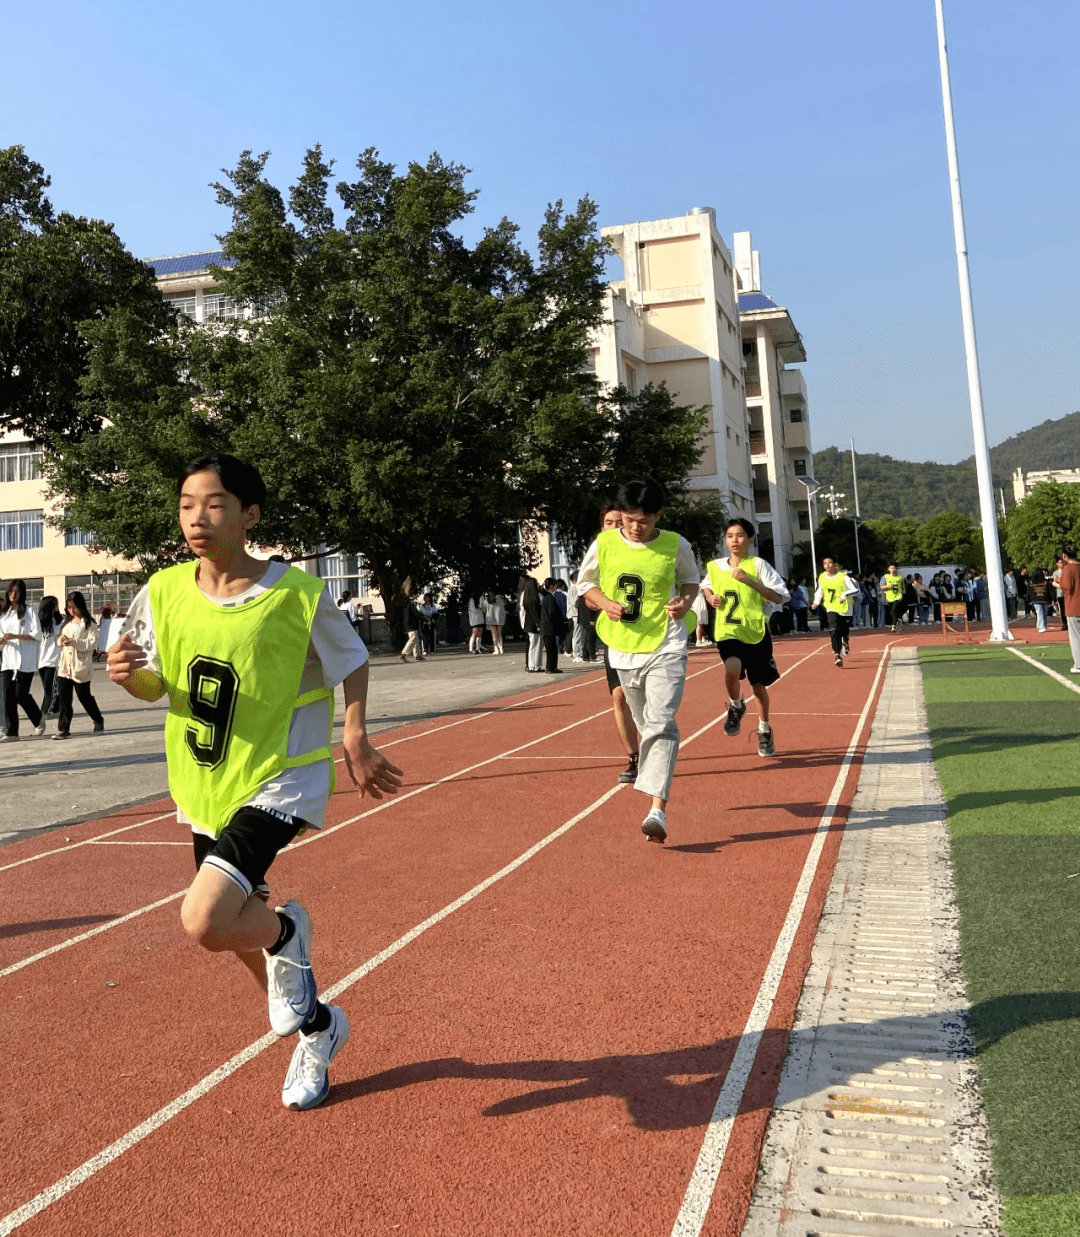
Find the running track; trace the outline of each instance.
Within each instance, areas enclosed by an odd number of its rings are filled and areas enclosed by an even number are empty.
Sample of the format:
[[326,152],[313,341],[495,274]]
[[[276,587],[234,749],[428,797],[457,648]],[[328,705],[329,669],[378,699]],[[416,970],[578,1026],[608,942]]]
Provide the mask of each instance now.
[[723,676],[713,650],[693,652],[680,720],[683,742],[663,847],[645,842],[639,828],[648,800],[614,781],[623,764],[602,675],[543,681],[541,689],[379,736],[378,745],[407,772],[404,793],[377,806],[339,785],[324,828],[281,854],[270,876],[275,896],[299,896],[314,916],[316,977],[349,1014],[353,1036],[333,1067],[330,1099],[306,1115],[285,1111],[278,1094],[293,1045],[268,1035],[264,1002],[232,956],[207,956],[181,935],[177,905],[191,873],[190,843],[164,800],[0,849],[0,1000],[6,1020],[7,1067],[0,1097],[0,1236],[241,1233],[620,1234],[736,1236],[741,1228],[786,1041],[886,663],[890,633],[856,634],[845,670],[836,670],[824,637],[778,642],[782,679],[771,692],[779,758],[758,758],[752,703],[738,739],[723,736]]

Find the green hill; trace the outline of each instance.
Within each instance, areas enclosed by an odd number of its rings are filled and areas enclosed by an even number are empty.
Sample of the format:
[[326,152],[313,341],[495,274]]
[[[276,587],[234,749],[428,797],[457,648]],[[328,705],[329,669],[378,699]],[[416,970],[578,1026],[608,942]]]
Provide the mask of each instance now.
[[[978,518],[977,482],[973,456],[952,465],[896,460],[886,455],[857,453],[860,508],[863,519],[882,516],[911,517],[923,521],[943,511],[959,511]],[[995,497],[999,488],[1004,491],[1006,507],[1012,507],[1012,474],[1018,466],[1028,470],[1080,467],[1080,410],[1023,431],[990,449]],[[852,499],[851,452],[832,447],[814,453],[814,477],[827,490],[831,485]]]

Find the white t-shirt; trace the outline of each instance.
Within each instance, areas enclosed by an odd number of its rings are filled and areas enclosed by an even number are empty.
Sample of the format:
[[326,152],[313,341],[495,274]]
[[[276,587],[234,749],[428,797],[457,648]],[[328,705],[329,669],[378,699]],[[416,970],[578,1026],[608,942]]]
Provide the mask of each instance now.
[[[642,667],[658,654],[685,653],[688,642],[688,634],[684,619],[675,620],[669,617],[666,632],[659,647],[649,652],[631,653],[608,646],[608,659],[612,668],[630,670]],[[698,583],[701,573],[692,548],[684,538],[679,537],[676,559],[672,597],[679,595],[687,584]],[[578,592],[582,597],[590,588],[600,586],[597,541],[590,545],[578,572]],[[646,551],[648,543],[631,542],[618,530],[625,547],[635,551]]]
[[[781,595],[780,603],[774,603],[763,597],[764,615],[768,617],[782,609],[784,603],[790,600],[791,595],[782,576],[764,559],[754,556],[756,575],[759,582],[765,587]],[[730,556],[714,560],[721,571],[731,571]],[[712,588],[707,571],[700,582],[702,588]]]
[[22,620],[14,607],[9,608],[0,618],[0,633],[15,635],[21,634],[34,636],[33,640],[10,640],[3,645],[0,666],[3,671],[34,673],[38,667],[39,645],[41,633],[36,608],[26,604]]
[[[298,696],[323,687],[332,689],[368,660],[367,648],[353,629],[344,610],[336,606],[325,590],[319,598]],[[317,761],[311,764],[285,769],[275,780],[265,783],[248,804],[300,819],[316,828],[322,825],[330,793],[330,761]],[[289,731],[288,754],[291,758],[325,746],[329,729],[330,700],[321,699],[294,710]],[[148,585],[139,592],[130,608],[120,634],[128,636],[148,654],[148,668],[161,675],[161,668]],[[271,562],[261,579],[240,595],[223,598],[203,596],[222,607],[243,605],[274,586],[288,570],[288,564]],[[190,819],[178,810],[177,820],[190,825],[194,832],[211,833],[209,829]]]
[[42,629],[39,657],[39,669],[50,667],[58,667],[62,651],[56,640],[64,624],[56,622],[58,616],[54,615],[53,624],[49,630]]

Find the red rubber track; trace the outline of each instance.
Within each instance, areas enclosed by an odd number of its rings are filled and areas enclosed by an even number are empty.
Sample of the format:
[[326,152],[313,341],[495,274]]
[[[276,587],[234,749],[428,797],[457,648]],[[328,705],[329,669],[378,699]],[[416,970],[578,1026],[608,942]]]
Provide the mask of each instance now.
[[[779,642],[779,668],[797,667],[771,690],[778,759],[757,757],[753,704],[735,740],[716,724],[681,751],[664,848],[644,841],[639,826],[649,801],[627,786],[515,870],[419,936],[340,995],[353,1035],[331,1070],[331,1097],[313,1113],[286,1112],[278,1096],[294,1040],[274,1044],[18,1228],[21,1234],[222,1233],[670,1234],[717,1098],[814,837],[890,635],[856,633],[845,669],[835,669],[825,639]],[[315,969],[322,988],[334,983],[585,810],[611,788],[623,764],[602,678],[591,676],[380,736],[379,743],[406,772],[405,792],[451,779],[282,853],[269,876],[275,898],[300,897],[315,919]],[[0,1222],[106,1148],[267,1033],[265,1003],[232,955],[210,956],[185,940],[175,900],[0,977],[9,1051],[0,1101]],[[126,829],[170,811],[167,800],[0,849],[0,970],[181,891],[191,877],[188,835],[170,819]],[[703,1232],[735,1236],[742,1226],[767,1118],[846,810],[858,780],[852,767],[730,1142]],[[680,722],[684,742],[726,708],[722,672],[712,649],[693,653]],[[339,785],[326,826],[350,820],[375,806]]]

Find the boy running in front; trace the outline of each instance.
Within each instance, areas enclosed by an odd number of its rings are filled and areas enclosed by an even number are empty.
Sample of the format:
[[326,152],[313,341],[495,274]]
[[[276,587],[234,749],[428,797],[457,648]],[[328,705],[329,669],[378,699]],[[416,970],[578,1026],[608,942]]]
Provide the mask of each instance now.
[[109,677],[139,699],[170,698],[164,731],[170,788],[179,821],[191,826],[197,873],[180,909],[186,933],[210,952],[233,951],[267,994],[271,1027],[281,1037],[300,1032],[284,1085],[282,1103],[296,1111],[316,1106],[329,1094],[328,1066],[348,1038],[349,1023],[342,1009],[319,1003],[310,961],[312,928],[308,912],[294,899],[271,911],[264,876],[278,853],[305,828],[321,826],[334,781],[331,747],[334,686],[343,682],[345,698],[344,748],[346,769],[362,795],[396,794],[401,774],[370,745],[366,736],[367,650],[344,613],[334,605],[322,581],[282,562],[258,560],[247,552],[246,542],[266,503],[266,489],[255,467],[223,453],[191,463],[179,484],[179,523],[195,560],[159,571],[134,599],[119,639],[108,651]]
[[818,577],[818,584],[813,603],[814,607],[824,604],[828,617],[835,666],[843,667],[843,657],[850,654],[849,642],[850,618],[852,607],[851,598],[860,591],[851,578],[831,556],[825,556],[822,561],[823,570]]
[[884,597],[888,610],[888,619],[894,632],[899,630],[902,622],[902,612],[903,580],[896,570],[896,564],[889,563],[887,572],[880,577],[879,583],[884,592]]
[[649,841],[663,843],[666,838],[666,811],[679,745],[679,730],[675,716],[682,699],[687,665],[688,634],[685,619],[696,597],[700,573],[690,544],[679,535],[656,527],[664,493],[656,481],[634,480],[620,487],[613,506],[622,514],[621,527],[603,531],[587,552],[579,572],[579,589],[589,605],[600,611],[596,631],[608,647],[610,664],[616,671],[641,739],[635,789],[651,797],[651,807],[641,826]]
[[742,518],[732,518],[727,523],[724,535],[727,556],[708,563],[701,587],[706,600],[714,613],[713,632],[718,653],[724,665],[729,705],[723,732],[730,737],[738,736],[746,706],[741,697],[740,679],[747,679],[759,704],[758,749],[759,756],[776,756],[776,751],[769,719],[769,698],[767,688],[780,677],[774,661],[768,622],[770,614],[790,598],[782,578],[768,562],[750,553],[755,533],[754,524]]

